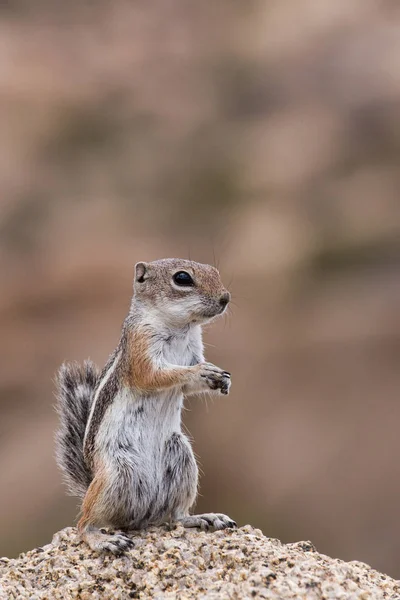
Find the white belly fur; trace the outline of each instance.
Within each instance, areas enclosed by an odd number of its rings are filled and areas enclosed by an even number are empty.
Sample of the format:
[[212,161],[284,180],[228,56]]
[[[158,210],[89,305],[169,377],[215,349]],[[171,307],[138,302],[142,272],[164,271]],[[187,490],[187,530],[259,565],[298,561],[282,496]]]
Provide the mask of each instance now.
[[[128,387],[120,390],[105,414],[96,439],[96,453],[107,474],[105,478],[111,488],[104,491],[105,497],[119,498],[111,513],[110,525],[138,529],[161,522],[187,514],[197,495],[198,469],[190,443],[181,430],[181,412],[183,404],[183,394],[178,388],[139,396],[138,392]],[[188,366],[193,363],[194,356],[201,360],[202,354],[201,330],[199,326],[182,336],[168,336],[168,342],[160,341],[159,347],[154,349],[161,368],[170,365]]]
[[197,489],[197,465],[189,442],[181,431],[181,411],[183,400],[182,394],[176,391],[162,392],[146,397],[136,397],[131,389],[126,388],[119,392],[111,406],[107,410],[99,430],[96,445],[99,459],[107,474],[106,478],[112,489],[108,489],[109,498],[119,498],[111,524],[134,529],[141,529],[151,523],[160,523],[181,512],[186,513],[194,501]]

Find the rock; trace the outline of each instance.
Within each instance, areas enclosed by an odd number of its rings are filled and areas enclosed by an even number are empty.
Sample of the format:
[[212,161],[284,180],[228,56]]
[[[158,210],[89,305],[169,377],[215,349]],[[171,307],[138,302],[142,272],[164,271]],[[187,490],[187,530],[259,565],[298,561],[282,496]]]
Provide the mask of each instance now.
[[280,600],[295,599],[374,600],[400,598],[400,583],[360,562],[345,562],[319,554],[311,542],[284,544],[277,540],[266,538],[260,530],[247,526],[238,529],[206,533],[179,528],[169,531],[161,527],[134,534],[135,548],[122,557],[95,554],[84,544],[79,542],[75,528],[67,528],[55,534],[51,543],[23,554],[17,559],[0,559],[0,600],[23,599],[35,600],[56,599],[116,599],[143,598],[164,599],[228,599],[263,598]]

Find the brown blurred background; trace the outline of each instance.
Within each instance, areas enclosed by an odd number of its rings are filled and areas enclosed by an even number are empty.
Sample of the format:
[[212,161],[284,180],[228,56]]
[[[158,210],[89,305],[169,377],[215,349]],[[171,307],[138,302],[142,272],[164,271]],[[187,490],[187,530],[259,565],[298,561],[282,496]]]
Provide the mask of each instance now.
[[199,509],[225,511],[242,524],[249,522],[283,541],[311,539],[321,551],[341,558],[362,560],[400,579],[400,367],[400,6],[397,0],[254,0],[187,3],[183,0],[140,2],[9,0],[0,6],[0,358],[0,555],[12,555],[50,540],[53,532],[74,522],[77,500],[66,497],[53,458],[53,433],[56,427],[52,378],[61,361],[90,357],[102,365],[115,345],[130,299],[134,262],[176,255],[217,264],[235,299],[231,315],[207,331],[208,359],[233,372],[232,395],[207,402],[193,398],[184,417],[203,469]]

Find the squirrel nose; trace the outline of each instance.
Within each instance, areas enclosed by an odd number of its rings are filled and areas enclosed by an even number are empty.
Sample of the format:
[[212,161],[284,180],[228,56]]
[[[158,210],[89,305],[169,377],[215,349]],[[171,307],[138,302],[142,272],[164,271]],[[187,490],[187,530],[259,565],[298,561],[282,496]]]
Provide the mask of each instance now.
[[224,309],[229,302],[231,297],[229,292],[225,292],[220,298],[219,303]]

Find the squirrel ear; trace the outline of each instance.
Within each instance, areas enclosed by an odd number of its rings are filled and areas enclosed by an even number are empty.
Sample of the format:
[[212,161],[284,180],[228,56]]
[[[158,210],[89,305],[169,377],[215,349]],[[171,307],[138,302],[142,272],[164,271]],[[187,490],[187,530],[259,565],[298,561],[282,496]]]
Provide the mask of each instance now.
[[148,277],[148,267],[147,263],[143,262],[138,262],[135,266],[135,280],[139,283],[143,283]]

